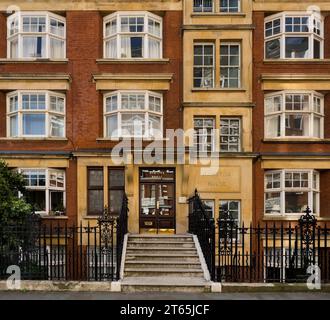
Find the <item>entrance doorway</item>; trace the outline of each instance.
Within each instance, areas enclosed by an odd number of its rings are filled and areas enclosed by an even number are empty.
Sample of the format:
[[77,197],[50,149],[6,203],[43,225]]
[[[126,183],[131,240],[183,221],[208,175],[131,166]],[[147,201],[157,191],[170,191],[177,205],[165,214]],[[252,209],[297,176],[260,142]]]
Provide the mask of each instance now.
[[142,168],[140,171],[140,179],[139,183],[140,195],[140,233],[175,233],[175,205],[176,201],[175,194],[175,168]]

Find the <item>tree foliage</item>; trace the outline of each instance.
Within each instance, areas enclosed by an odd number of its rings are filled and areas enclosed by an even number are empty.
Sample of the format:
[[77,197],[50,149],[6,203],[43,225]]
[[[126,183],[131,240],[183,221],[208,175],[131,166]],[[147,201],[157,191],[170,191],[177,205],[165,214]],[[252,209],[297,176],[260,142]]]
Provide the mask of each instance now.
[[19,193],[26,194],[25,183],[23,176],[17,172],[9,169],[7,165],[4,161],[0,160],[0,226],[4,226],[13,223],[21,223],[25,221],[28,216],[32,214],[32,207],[24,199],[18,197]]

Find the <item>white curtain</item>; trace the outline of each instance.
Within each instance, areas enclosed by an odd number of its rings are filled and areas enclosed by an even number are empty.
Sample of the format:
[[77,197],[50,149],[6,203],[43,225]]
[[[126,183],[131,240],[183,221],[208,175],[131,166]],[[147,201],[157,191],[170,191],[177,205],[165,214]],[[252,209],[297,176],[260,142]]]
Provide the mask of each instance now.
[[107,58],[109,58],[113,59],[117,58],[117,39],[116,37],[111,39],[106,42],[106,52]]
[[161,41],[150,38],[149,39],[149,58],[155,59],[160,58],[160,42]]
[[131,40],[129,36],[122,36],[121,39],[121,53],[120,57],[123,58],[130,58],[131,56]]
[[14,59],[18,58],[18,39],[17,37],[13,39],[10,42],[10,58]]
[[26,58],[45,57],[45,37],[42,37],[30,36],[28,37],[23,37],[23,57]]
[[50,41],[50,58],[57,59],[61,59],[65,57],[64,52],[64,40],[60,40],[53,38],[51,38]]
[[320,131],[321,125],[321,119],[319,117],[315,117],[314,115],[314,122],[313,120],[314,130],[314,137],[316,137],[320,138],[321,136],[321,129]]
[[280,126],[280,116],[274,116],[272,117],[268,117],[266,121],[266,129],[265,127],[266,136],[270,138],[274,137],[278,137],[280,134],[279,130]]

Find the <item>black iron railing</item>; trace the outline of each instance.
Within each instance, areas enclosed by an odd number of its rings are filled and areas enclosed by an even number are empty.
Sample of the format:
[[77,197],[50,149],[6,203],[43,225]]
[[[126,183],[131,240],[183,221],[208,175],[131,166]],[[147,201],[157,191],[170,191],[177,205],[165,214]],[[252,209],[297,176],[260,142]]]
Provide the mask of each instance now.
[[189,233],[196,235],[198,239],[210,274],[211,280],[215,280],[215,226],[214,219],[208,215],[205,210],[204,205],[199,196],[196,189],[194,196],[189,199]]
[[283,283],[294,282],[306,282],[310,276],[319,277],[321,282],[325,283],[330,281],[330,230],[326,225],[318,226],[315,218],[308,208],[305,213],[297,223],[279,224],[274,223],[270,224],[267,223],[262,226],[238,226],[230,219],[218,219],[217,224],[216,277],[216,281],[239,282],[279,282]]
[[125,195],[120,216],[110,216],[106,207],[103,216],[99,218],[96,225],[89,222],[85,225],[81,222],[79,226],[69,226],[65,223],[43,224],[38,219],[26,224],[13,224],[0,228],[0,279],[8,279],[7,268],[13,265],[20,267],[22,280],[48,280],[65,281],[69,280],[84,281],[108,281],[119,280],[121,260],[124,237],[127,232],[127,199]]

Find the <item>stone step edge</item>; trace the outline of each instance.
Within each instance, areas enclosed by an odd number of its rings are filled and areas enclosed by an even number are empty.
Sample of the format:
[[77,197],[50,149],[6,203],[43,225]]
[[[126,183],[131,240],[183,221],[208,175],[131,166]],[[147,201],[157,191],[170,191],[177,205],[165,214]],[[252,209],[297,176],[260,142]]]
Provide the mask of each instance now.
[[124,272],[136,272],[134,271],[141,272],[146,272],[157,273],[157,272],[161,273],[165,272],[170,273],[177,273],[175,272],[182,273],[198,273],[202,272],[203,274],[203,270],[201,268],[199,269],[187,269],[189,268],[181,269],[161,268],[157,268],[147,269],[149,268],[141,269],[130,268],[126,268],[125,267]]
[[184,265],[189,264],[195,264],[200,266],[200,262],[194,262],[176,261],[164,261],[160,260],[154,261],[150,260],[142,261],[144,260],[134,261],[127,261],[126,259],[125,263],[132,264],[165,264],[163,265],[172,264],[180,264]]
[[191,250],[196,251],[198,250],[194,247],[190,248],[172,247],[142,247],[144,248],[138,247],[127,247],[127,250],[157,250],[155,251],[162,250]]

